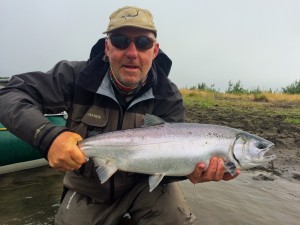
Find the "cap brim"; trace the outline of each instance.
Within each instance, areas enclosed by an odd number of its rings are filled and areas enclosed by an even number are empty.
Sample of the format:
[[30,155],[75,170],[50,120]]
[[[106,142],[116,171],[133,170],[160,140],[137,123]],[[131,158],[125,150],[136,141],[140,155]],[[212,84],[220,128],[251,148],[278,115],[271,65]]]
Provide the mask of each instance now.
[[117,30],[121,28],[128,27],[132,27],[141,29],[154,32],[156,35],[157,31],[158,30],[142,26],[134,25],[130,25],[126,24],[126,25],[115,27],[111,29],[109,29],[102,33],[105,34],[106,34]]

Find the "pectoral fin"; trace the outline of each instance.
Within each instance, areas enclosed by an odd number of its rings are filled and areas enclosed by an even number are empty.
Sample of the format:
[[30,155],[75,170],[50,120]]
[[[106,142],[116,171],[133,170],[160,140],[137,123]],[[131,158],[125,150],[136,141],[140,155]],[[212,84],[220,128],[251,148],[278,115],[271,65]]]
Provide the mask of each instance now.
[[227,172],[228,172],[233,176],[234,176],[236,175],[236,171],[237,169],[234,163],[230,161],[228,161],[224,163],[225,168]]
[[163,178],[165,174],[156,174],[149,177],[149,187],[150,191],[149,189],[150,192],[160,183]]
[[112,161],[107,161],[100,158],[93,158],[93,159],[95,166],[97,166],[96,172],[97,172],[99,179],[101,182],[101,184],[105,183],[118,169],[117,165]]

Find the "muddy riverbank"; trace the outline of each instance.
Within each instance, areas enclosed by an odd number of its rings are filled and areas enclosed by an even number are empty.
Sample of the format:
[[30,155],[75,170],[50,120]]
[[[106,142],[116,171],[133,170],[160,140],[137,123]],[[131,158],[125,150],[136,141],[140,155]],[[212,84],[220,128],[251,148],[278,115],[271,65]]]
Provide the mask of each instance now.
[[193,100],[187,105],[186,120],[190,122],[216,124],[223,125],[236,128],[255,134],[273,142],[276,146],[269,151],[276,154],[277,158],[274,162],[263,167],[253,169],[258,172],[259,170],[269,172],[269,177],[262,176],[258,176],[257,179],[274,179],[274,177],[278,176],[293,182],[300,183],[300,125],[292,122],[300,119],[300,103],[272,102],[258,102],[223,100],[212,101],[209,106],[201,104],[201,100]]

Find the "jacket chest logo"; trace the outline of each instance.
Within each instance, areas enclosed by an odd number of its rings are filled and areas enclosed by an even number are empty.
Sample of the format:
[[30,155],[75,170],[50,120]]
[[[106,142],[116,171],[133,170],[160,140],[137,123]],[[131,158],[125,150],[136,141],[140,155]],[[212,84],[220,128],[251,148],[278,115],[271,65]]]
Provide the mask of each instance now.
[[97,119],[101,119],[102,118],[101,115],[96,114],[92,113],[87,113],[87,116]]

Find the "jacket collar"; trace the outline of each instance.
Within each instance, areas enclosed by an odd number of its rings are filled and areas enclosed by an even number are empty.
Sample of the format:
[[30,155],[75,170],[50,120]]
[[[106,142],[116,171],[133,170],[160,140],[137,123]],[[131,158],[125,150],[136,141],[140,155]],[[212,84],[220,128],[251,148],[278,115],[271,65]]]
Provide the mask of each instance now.
[[[100,86],[110,66],[108,61],[105,58],[105,38],[101,38],[91,49],[90,57],[88,61],[87,66],[83,68],[80,72],[79,76],[76,81],[76,84],[88,91],[96,93]],[[167,97],[175,94],[168,78],[171,69],[172,63],[171,59],[160,49],[158,55],[153,61],[152,66],[149,72],[150,74],[151,72],[153,77],[151,85],[153,92],[154,97],[159,98]]]

